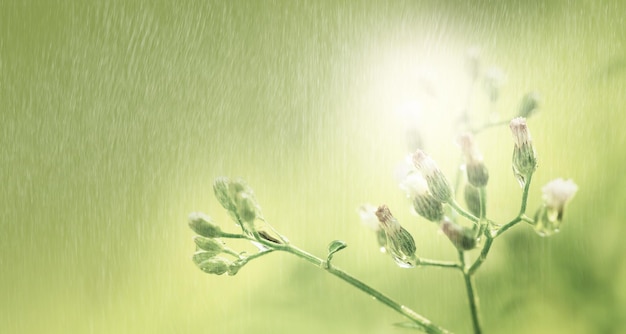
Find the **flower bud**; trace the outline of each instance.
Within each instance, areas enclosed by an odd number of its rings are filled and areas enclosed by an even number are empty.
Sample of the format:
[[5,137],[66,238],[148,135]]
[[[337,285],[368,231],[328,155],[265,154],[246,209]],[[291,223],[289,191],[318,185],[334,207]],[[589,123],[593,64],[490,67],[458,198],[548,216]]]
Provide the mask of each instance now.
[[421,195],[415,196],[413,200],[413,207],[416,213],[430,221],[434,222],[438,222],[442,219],[444,214],[443,209],[443,204],[428,193]]
[[390,254],[398,266],[405,268],[410,268],[416,266],[417,259],[415,255],[416,249],[415,243],[413,238],[408,231],[401,227],[400,223],[392,215],[387,206],[384,205],[379,207],[376,212],[380,225],[385,232],[387,237],[387,249]]
[[483,161],[482,155],[478,149],[473,137],[470,133],[465,133],[459,137],[457,141],[460,146],[465,158],[466,164],[466,170],[468,181],[470,184],[476,187],[482,187],[486,186],[489,178],[489,173]]
[[526,124],[526,119],[519,117],[514,119],[510,122],[510,126],[515,144],[513,154],[512,163],[514,174],[520,184],[521,187],[524,187],[527,179],[537,168],[537,159],[535,150],[532,144],[530,133]]
[[207,238],[200,236],[195,236],[193,239],[195,244],[202,250],[208,253],[215,255],[220,254],[224,249],[223,243],[217,240],[211,238]]
[[442,171],[438,167],[434,160],[427,155],[422,150],[417,150],[413,157],[413,162],[415,167],[423,176],[426,180],[429,189],[433,197],[439,201],[445,203],[449,201],[452,197],[452,191],[450,186]]
[[189,215],[189,227],[197,234],[207,238],[211,238],[220,237],[222,234],[221,228],[212,221],[210,217],[202,213],[194,212]]
[[254,197],[250,194],[245,192],[241,192],[236,195],[235,200],[237,211],[238,216],[245,222],[249,223],[253,222],[257,215],[257,206]]
[[540,101],[541,102],[539,94],[536,92],[529,92],[523,97],[519,107],[518,116],[521,117],[527,118],[536,112],[539,106]]
[[215,195],[219,203],[227,210],[234,213],[236,209],[232,198],[230,189],[231,187],[231,180],[226,177],[217,177],[214,182],[213,187]]
[[470,228],[460,226],[454,223],[448,219],[444,218],[441,223],[441,231],[444,233],[457,249],[465,251],[475,248],[476,244],[476,239],[474,236],[474,231]]
[[468,183],[465,185],[464,192],[464,197],[466,205],[468,209],[474,216],[479,217],[480,215],[480,196],[478,188],[475,187]]
[[211,257],[207,258],[201,252],[197,252],[199,253],[194,254],[193,259],[194,263],[203,271],[210,274],[221,275],[229,271],[229,267],[232,265],[231,261],[221,257]]
[[550,182],[542,188],[544,202],[535,215],[535,229],[538,234],[544,236],[548,236],[558,232],[563,219],[564,209],[566,205],[576,193],[579,187],[571,180],[563,180],[561,177]]

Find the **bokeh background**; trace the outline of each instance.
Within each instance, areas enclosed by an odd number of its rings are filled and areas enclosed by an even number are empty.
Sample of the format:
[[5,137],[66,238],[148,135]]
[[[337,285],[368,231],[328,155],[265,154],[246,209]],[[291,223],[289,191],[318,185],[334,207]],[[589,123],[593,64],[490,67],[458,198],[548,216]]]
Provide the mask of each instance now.
[[[496,110],[501,120],[515,115],[522,95],[534,89],[542,94],[541,111],[528,121],[540,159],[529,202],[530,215],[541,202],[541,186],[555,177],[573,178],[581,188],[568,208],[562,232],[542,239],[527,225],[517,226],[498,240],[476,279],[486,333],[626,333],[626,253],[624,211],[626,150],[626,5],[620,1],[77,1],[1,0],[0,13],[0,333],[407,333],[390,325],[404,319],[339,280],[288,254],[274,254],[250,263],[234,277],[205,275],[189,260],[194,248],[186,221],[190,211],[206,211],[228,230],[236,230],[212,195],[212,179],[222,175],[245,178],[255,189],[267,219],[294,243],[321,256],[332,239],[344,239],[350,246],[336,256],[334,263],[456,333],[469,333],[471,326],[462,279],[457,272],[429,268],[402,270],[377,250],[375,236],[360,223],[355,209],[362,203],[387,204],[415,238],[420,256],[454,261],[456,252],[434,225],[412,215],[392,173],[406,153],[405,134],[407,124],[418,124],[426,148],[449,176],[454,175],[459,154],[453,139],[454,123],[467,99],[466,49],[478,46],[484,66],[497,66],[507,75]],[[512,143],[507,127],[488,130],[478,138],[491,172],[488,208],[490,217],[503,222],[515,215],[521,192],[510,170]],[[479,85],[474,95],[472,112],[478,117],[486,116],[486,101]],[[248,245],[234,243],[235,249],[250,250]]]

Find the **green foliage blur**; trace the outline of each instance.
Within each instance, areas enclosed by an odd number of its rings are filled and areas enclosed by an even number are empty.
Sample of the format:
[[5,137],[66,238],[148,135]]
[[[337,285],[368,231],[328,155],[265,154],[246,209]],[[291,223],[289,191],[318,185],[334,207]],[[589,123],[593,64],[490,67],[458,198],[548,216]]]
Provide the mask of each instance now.
[[[234,277],[205,275],[190,260],[194,247],[186,220],[189,212],[204,211],[229,232],[237,230],[212,195],[212,180],[219,176],[244,177],[255,190],[267,221],[296,244],[322,257],[330,240],[344,239],[349,247],[334,256],[334,263],[456,333],[468,333],[471,327],[462,279],[458,272],[433,269],[401,269],[377,250],[376,236],[359,223],[356,209],[361,203],[387,204],[414,236],[419,256],[454,261],[455,250],[433,224],[411,215],[392,172],[405,153],[404,120],[394,111],[426,90],[439,102],[436,112],[425,110],[420,122],[425,148],[451,178],[460,154],[452,136],[454,120],[464,99],[463,62],[467,48],[479,45],[483,62],[501,67],[507,78],[497,109],[501,119],[513,116],[523,95],[534,89],[542,94],[541,110],[528,121],[539,159],[529,201],[530,215],[541,202],[541,186],[556,177],[574,178],[580,190],[567,209],[561,233],[549,238],[538,237],[529,225],[520,224],[494,243],[490,257],[476,276],[485,333],[626,333],[626,225],[624,218],[626,148],[626,48],[625,3],[620,1],[237,1],[32,1],[2,0],[0,12],[0,333],[404,333],[390,325],[404,319],[337,279],[287,254],[272,254],[249,264]],[[488,215],[503,222],[515,215],[521,193],[510,167],[512,143],[507,127],[487,130],[478,140],[490,172]],[[414,78],[418,67],[432,68],[434,88]],[[253,250],[246,244],[228,244],[234,248]]]

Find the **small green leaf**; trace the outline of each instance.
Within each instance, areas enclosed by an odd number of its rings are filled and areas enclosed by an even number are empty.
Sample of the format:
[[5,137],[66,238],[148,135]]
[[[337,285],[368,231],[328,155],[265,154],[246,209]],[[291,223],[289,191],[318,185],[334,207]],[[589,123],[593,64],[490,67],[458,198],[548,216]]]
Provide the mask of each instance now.
[[338,240],[334,240],[329,244],[328,249],[328,254],[327,261],[329,264],[334,254],[339,251],[347,247],[347,245],[344,241]]

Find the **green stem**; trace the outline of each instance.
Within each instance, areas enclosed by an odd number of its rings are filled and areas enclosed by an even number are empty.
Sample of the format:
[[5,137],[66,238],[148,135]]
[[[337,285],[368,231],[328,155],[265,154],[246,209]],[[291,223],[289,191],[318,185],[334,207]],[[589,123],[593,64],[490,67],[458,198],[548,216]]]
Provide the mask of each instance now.
[[235,234],[223,232],[220,235],[220,237],[226,238],[237,239],[248,239],[248,237],[242,234]]
[[486,218],[486,192],[485,187],[480,187],[479,190],[480,213],[480,219],[483,220]]
[[407,318],[422,328],[428,333],[437,334],[450,332],[434,324],[428,319],[418,314],[409,308],[396,302],[384,294],[364,283],[353,276],[338,268],[326,263],[326,261],[311,254],[292,245],[282,245],[280,246],[274,245],[277,250],[282,250],[297,256],[311,263],[320,268],[341,279],[369,295]]
[[[463,274],[471,315],[474,334],[481,334],[482,332],[479,318],[478,303],[478,298],[475,290],[472,273],[470,270],[463,269]],[[465,263],[465,254],[463,251],[459,251],[459,258],[461,262],[463,267],[466,268]]]
[[533,174],[534,173],[530,173],[525,183],[522,195],[522,200],[519,213],[520,216],[524,214],[526,210],[528,197],[530,187]]
[[480,254],[475,261],[468,270],[467,269],[469,275],[473,275],[487,258],[489,252],[492,244],[494,240],[495,239],[487,234],[489,233],[485,233],[485,236],[486,240]]
[[433,260],[429,259],[419,258],[418,262],[417,263],[418,266],[430,266],[446,268],[451,268],[462,269],[462,267],[459,263],[446,261]]
[[478,224],[478,223],[480,219],[476,217],[472,214],[463,209],[454,199],[451,199],[448,203],[454,210],[462,216],[466,218],[476,224]]
[[244,259],[245,263],[246,263],[257,258],[265,255],[270,253],[274,251],[274,249],[266,249],[268,250],[261,251],[249,256],[245,257]]
[[516,217],[508,223],[501,227],[496,233],[494,237],[497,237],[521,221],[525,221],[532,224],[535,221],[525,215],[527,204],[530,186],[533,174],[529,174],[527,179],[523,190],[521,203],[519,212],[517,217]]

